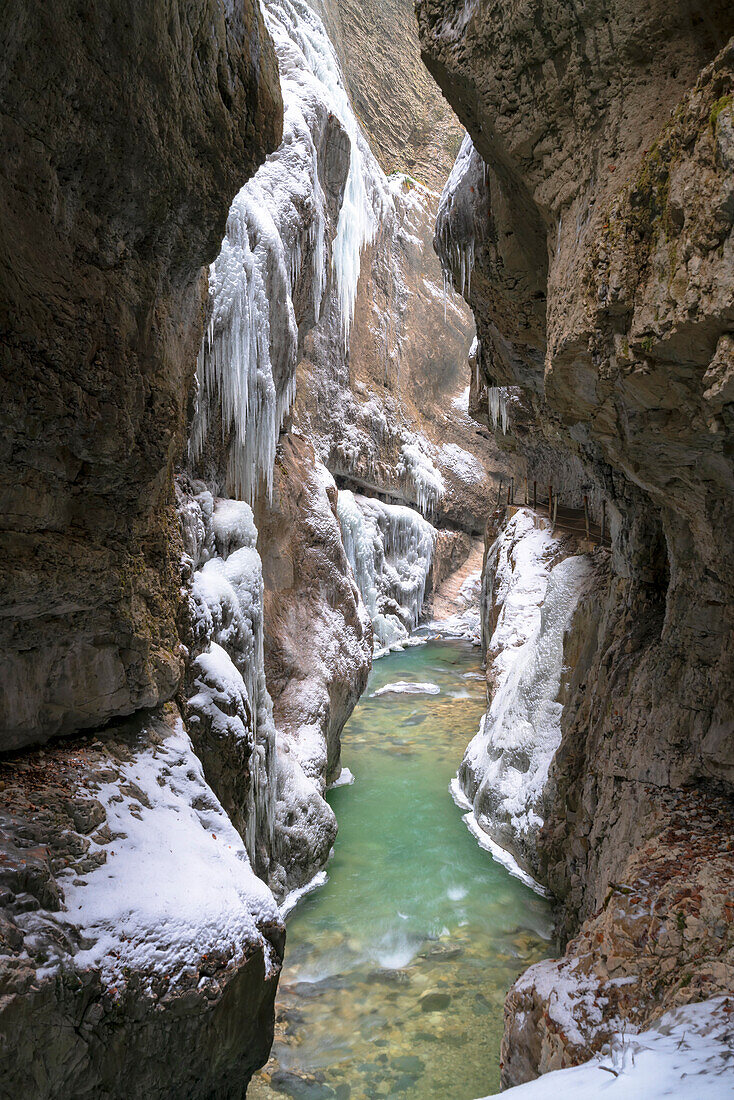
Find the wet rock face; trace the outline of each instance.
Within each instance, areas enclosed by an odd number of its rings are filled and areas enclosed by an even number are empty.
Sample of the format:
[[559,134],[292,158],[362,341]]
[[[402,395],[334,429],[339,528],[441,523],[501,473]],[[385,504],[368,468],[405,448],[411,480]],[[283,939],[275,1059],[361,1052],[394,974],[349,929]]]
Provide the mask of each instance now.
[[4,13],[0,70],[1,124],[6,155],[0,189],[3,226],[0,281],[3,379],[2,542],[4,561],[0,747],[14,747],[99,723],[173,696],[181,675],[176,625],[178,539],[173,511],[171,470],[184,445],[188,398],[203,319],[202,266],[216,253],[231,196],[279,139],[281,110],[276,61],[256,3],[225,6],[214,0],[188,0],[130,5],[110,0],[101,5],[11,3]]

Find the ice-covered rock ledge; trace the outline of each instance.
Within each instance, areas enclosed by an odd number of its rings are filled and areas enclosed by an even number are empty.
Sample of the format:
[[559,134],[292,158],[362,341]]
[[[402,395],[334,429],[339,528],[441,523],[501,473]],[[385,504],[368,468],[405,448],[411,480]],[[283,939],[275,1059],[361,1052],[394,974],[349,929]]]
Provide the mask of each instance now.
[[476,825],[517,860],[524,869],[536,873],[535,840],[543,820],[545,787],[550,764],[561,738],[559,695],[563,676],[564,640],[576,607],[589,582],[590,568],[585,555],[571,555],[551,533],[546,521],[524,508],[517,508],[505,523],[487,556],[482,588],[483,620],[490,705],[478,732],[468,747],[457,776],[458,794],[466,799]]
[[121,1080],[131,1098],[175,1094],[203,1099],[240,1095],[253,1071],[266,1060],[272,1036],[273,1004],[284,944],[284,928],[273,896],[251,867],[244,844],[208,784],[177,710],[171,705],[163,714],[122,722],[98,734],[4,761],[0,770],[0,1077],[3,1095],[31,1098],[118,1094]]
[[661,1100],[673,1097],[677,1100],[728,1100],[732,1095],[732,1076],[734,1072],[734,999],[721,997],[676,1009],[663,1015],[651,1029],[633,1034],[618,1031],[611,1038],[604,1051],[582,1066],[554,1072],[502,1093],[514,1100],[594,1100],[601,1097],[617,1100]]
[[418,624],[426,593],[437,534],[436,529],[415,510],[406,506],[386,504],[379,500],[343,490],[338,493],[337,510],[345,551],[372,623],[374,634],[374,657],[378,658],[393,649],[400,648],[407,643],[411,632]]

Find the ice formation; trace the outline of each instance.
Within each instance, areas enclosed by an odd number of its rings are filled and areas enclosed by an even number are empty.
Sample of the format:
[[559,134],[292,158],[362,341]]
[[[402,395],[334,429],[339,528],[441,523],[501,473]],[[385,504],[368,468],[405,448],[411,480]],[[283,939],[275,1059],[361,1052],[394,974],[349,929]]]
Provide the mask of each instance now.
[[446,289],[450,277],[461,295],[469,298],[476,251],[475,220],[475,209],[471,199],[476,193],[477,179],[484,181],[485,170],[483,162],[475,150],[470,137],[466,134],[441,196],[436,223],[436,238],[437,250],[444,266],[444,285]]
[[296,864],[291,857],[295,848],[312,853],[316,863],[327,856],[335,833],[334,814],[323,798],[325,750],[320,732],[303,723],[299,743],[275,726],[272,701],[266,685],[264,666],[263,595],[262,565],[256,546],[257,532],[248,503],[215,498],[206,490],[187,500],[181,510],[185,548],[193,572],[189,605],[200,652],[192,663],[193,689],[188,701],[189,723],[197,748],[215,740],[224,744],[226,771],[231,772],[245,758],[247,782],[231,774],[227,777],[234,786],[236,819],[243,832],[248,856],[257,873],[266,878],[278,898],[282,898],[303,870],[302,861]]
[[379,697],[385,694],[424,694],[435,695],[440,694],[440,687],[430,682],[419,682],[398,681],[385,685],[371,694],[370,698]]
[[311,266],[313,320],[318,321],[327,282],[328,247],[326,198],[319,177],[319,152],[314,138],[328,117],[338,117],[351,142],[350,166],[333,248],[332,259],[345,344],[354,309],[362,246],[372,239],[391,198],[386,179],[371,153],[350,106],[334,51],[320,17],[302,0],[263,0],[263,13],[278,56],[284,107],[284,142],[242,188],[231,206],[223,247],[210,272],[210,320],[197,363],[197,404],[190,444],[192,459],[200,457],[211,432],[218,429],[229,448],[226,492],[251,502],[261,482],[270,493],[275,448],[283,419],[294,400],[299,333],[293,298],[307,256]]
[[481,591],[481,573],[476,572],[469,575],[463,581],[456,598],[457,610],[447,618],[433,619],[428,625],[430,629],[449,637],[460,637],[472,641],[475,645],[480,645],[481,631],[480,597]]
[[514,1100],[554,1100],[561,1095],[566,1100],[673,1100],[728,1100],[732,1095],[732,1078],[734,1039],[730,1005],[727,998],[719,997],[711,1000],[683,1006],[661,1016],[650,1030],[630,1035],[619,1032],[603,1051],[581,1066],[550,1072],[533,1081],[509,1089],[501,1095]]
[[245,843],[251,861],[255,867],[263,866],[263,853],[273,852],[275,809],[275,733],[271,702],[265,680],[263,649],[263,587],[261,561],[256,548],[257,532],[249,505],[243,501],[216,500],[205,490],[189,501],[183,523],[185,546],[194,570],[191,593],[192,614],[203,651],[194,661],[195,691],[188,703],[196,721],[210,723],[215,734],[251,740],[249,762],[250,781],[244,813],[246,825]]
[[432,515],[445,491],[444,479],[434,463],[421,439],[417,436],[402,445],[398,470],[414,489],[419,510],[425,514]]
[[405,506],[387,504],[345,490],[339,492],[337,508],[345,551],[373,624],[375,653],[376,658],[404,643],[419,621],[437,533],[430,523],[414,510]]
[[557,701],[563,670],[563,641],[578,601],[584,591],[591,567],[583,555],[558,560],[561,550],[545,525],[536,526],[536,519],[529,510],[519,509],[504,527],[490,551],[486,570],[494,582],[494,603],[500,610],[486,648],[493,691],[490,706],[465,754],[458,776],[460,788],[471,804],[478,824],[494,841],[531,863],[534,838],[542,822],[544,789],[551,760],[559,744],[562,705]]
[[492,426],[496,430],[498,423],[501,427],[502,433],[506,435],[508,423],[508,387],[489,386],[488,389],[488,410]]

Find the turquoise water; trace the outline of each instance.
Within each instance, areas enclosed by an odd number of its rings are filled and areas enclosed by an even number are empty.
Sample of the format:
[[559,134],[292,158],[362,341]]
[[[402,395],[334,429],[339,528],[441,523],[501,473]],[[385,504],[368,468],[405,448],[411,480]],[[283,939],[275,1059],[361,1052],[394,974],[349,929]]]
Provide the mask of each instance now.
[[[446,789],[484,710],[485,691],[478,650],[465,642],[433,641],[376,661],[367,690],[342,735],[342,762],[356,776],[355,784],[334,789],[328,796],[338,818],[339,832],[326,886],[304,899],[289,919],[286,961],[281,980],[273,1058],[251,1085],[247,1096],[259,1100],[282,1096],[363,1100],[390,1096],[419,1100],[469,1100],[499,1090],[499,1053],[505,992],[525,966],[551,953],[549,905],[493,861],[472,839]],[[439,694],[373,694],[393,682],[432,683]]]

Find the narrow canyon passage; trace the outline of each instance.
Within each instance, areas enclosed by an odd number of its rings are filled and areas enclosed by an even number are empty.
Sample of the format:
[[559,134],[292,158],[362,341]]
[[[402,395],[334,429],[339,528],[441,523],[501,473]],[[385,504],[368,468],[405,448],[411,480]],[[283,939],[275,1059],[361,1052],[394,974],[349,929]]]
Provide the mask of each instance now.
[[0,14],[0,544],[0,1100],[481,1100],[508,1090],[508,1100],[733,1100],[734,1082],[734,3],[726,0],[164,0],[4,0]]
[[466,828],[447,790],[467,741],[476,728],[486,704],[478,649],[466,641],[444,639],[390,653],[375,663],[367,688],[342,735],[342,760],[356,782],[335,787],[328,796],[340,824],[327,884],[301,901],[288,920],[286,958],[276,1011],[276,1039],[270,1064],[251,1082],[247,1097],[262,1100],[286,1097],[362,1099],[391,1096],[427,1100],[468,1100],[499,1087],[499,1056],[505,992],[524,968],[552,952],[550,904],[492,860]]

